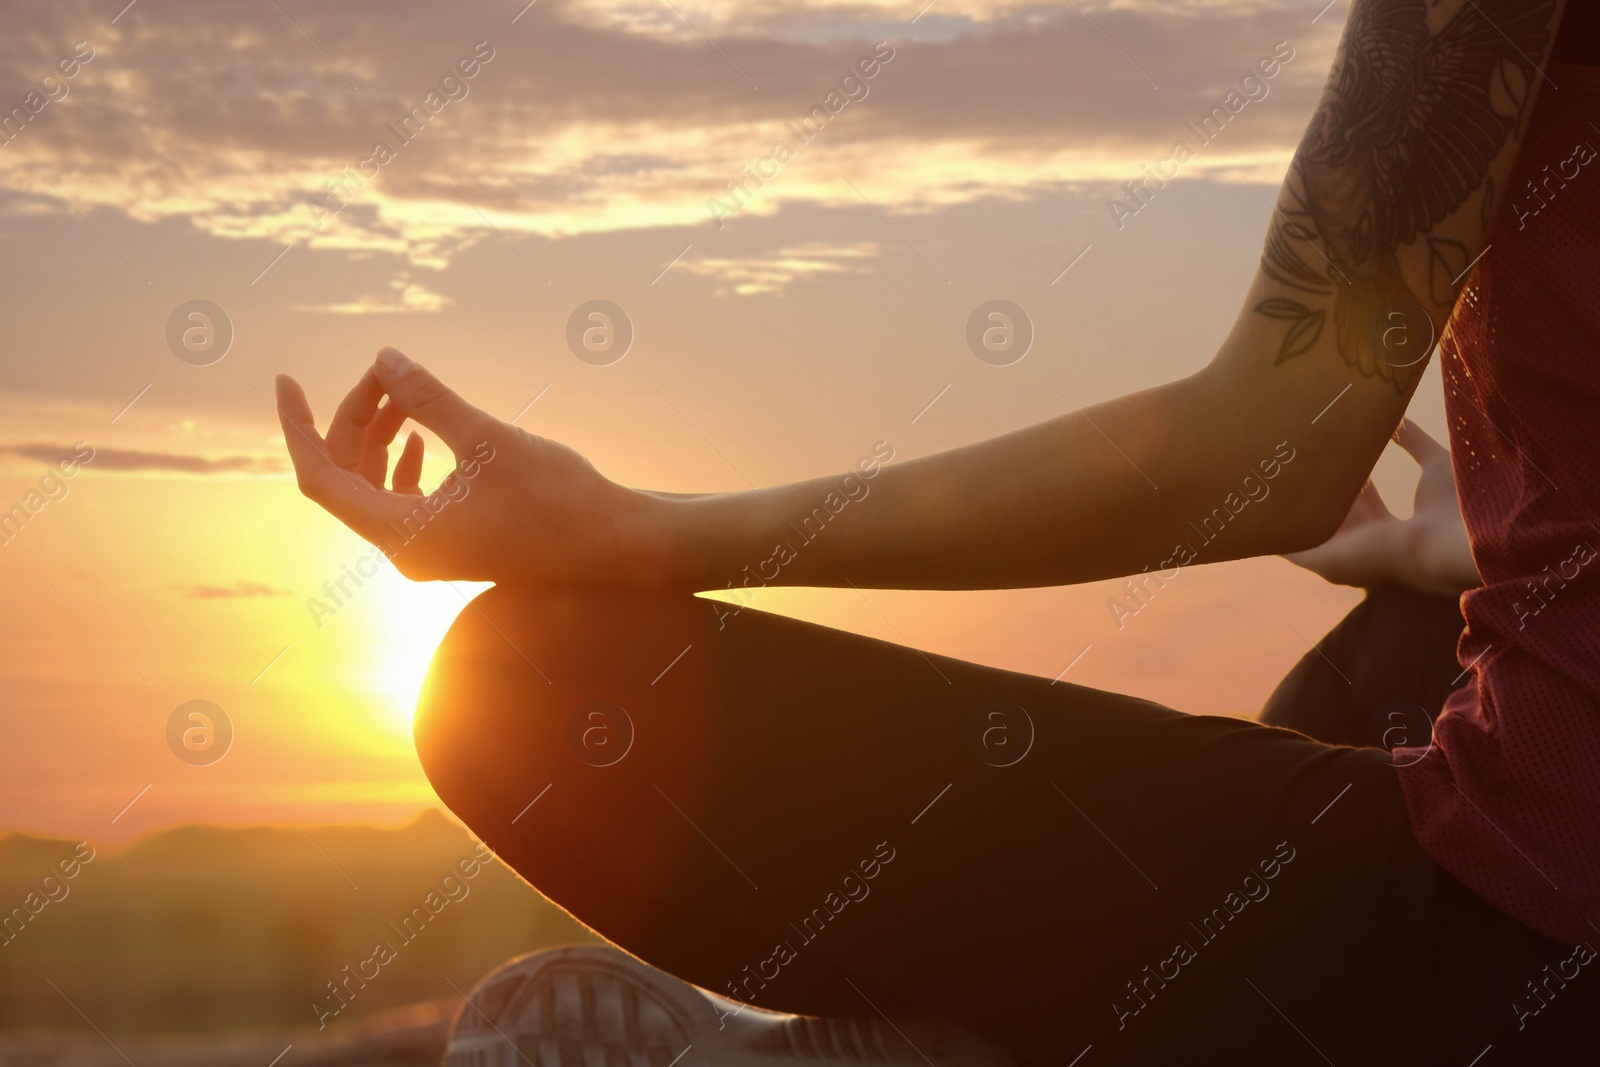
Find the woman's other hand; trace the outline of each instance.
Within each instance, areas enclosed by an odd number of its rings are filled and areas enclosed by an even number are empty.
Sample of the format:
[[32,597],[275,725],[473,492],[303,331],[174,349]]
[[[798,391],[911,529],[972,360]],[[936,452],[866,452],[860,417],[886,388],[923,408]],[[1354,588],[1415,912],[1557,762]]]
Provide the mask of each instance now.
[[1407,419],[1398,428],[1395,439],[1422,467],[1411,517],[1402,521],[1390,513],[1370,480],[1364,487],[1337,532],[1322,545],[1284,557],[1334,583],[1362,587],[1395,584],[1451,596],[1481,584],[1459,506],[1449,451]]

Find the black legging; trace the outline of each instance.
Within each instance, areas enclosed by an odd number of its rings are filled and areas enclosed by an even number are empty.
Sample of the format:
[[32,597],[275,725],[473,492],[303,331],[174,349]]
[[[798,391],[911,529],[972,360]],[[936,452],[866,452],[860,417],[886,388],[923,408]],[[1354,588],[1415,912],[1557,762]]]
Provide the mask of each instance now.
[[1392,748],[1402,745],[1425,746],[1430,736],[1430,724],[1451,691],[1468,681],[1455,652],[1464,625],[1456,598],[1390,587],[1373,591],[1285,675],[1259,716],[1262,722],[1297,730],[1327,744]]
[[[525,879],[606,938],[682,979],[771,1008],[821,1015],[934,1014],[953,1020],[1036,1064],[1228,1062],[1234,1064],[1470,1063],[1492,1045],[1480,1065],[1578,1062],[1576,1026],[1594,1013],[1600,978],[1584,973],[1557,991],[1549,978],[1571,954],[1473,896],[1418,850],[1386,751],[1326,744],[1289,729],[1170,710],[1138,699],[961,662],[752,610],[722,620],[711,601],[680,596],[494,588],[462,613],[440,650],[417,714],[417,748],[439,796]],[[1268,707],[1274,722],[1299,723],[1292,701],[1300,694],[1309,727],[1340,741],[1363,740],[1372,700],[1437,704],[1450,687],[1435,668],[1374,680],[1363,672],[1375,649],[1401,663],[1443,664],[1454,638],[1399,614],[1424,602],[1386,593],[1372,598],[1321,646],[1351,683],[1320,670],[1314,650]]]

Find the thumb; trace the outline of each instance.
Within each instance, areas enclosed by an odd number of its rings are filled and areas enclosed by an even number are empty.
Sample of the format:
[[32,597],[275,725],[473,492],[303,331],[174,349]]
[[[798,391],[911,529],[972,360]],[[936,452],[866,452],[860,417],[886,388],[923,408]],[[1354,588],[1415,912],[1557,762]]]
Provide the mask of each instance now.
[[375,364],[376,376],[393,403],[412,419],[435,432],[453,451],[460,453],[469,449],[494,421],[490,415],[468,403],[423,367],[395,349],[387,347],[379,352]]
[[1364,484],[1353,501],[1341,530],[1378,519],[1390,516],[1388,508],[1375,484],[1369,478]]

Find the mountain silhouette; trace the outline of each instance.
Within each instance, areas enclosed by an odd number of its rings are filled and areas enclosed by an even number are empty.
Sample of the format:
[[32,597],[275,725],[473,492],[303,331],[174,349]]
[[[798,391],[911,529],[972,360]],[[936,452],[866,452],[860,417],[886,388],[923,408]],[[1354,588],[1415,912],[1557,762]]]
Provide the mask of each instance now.
[[[215,1043],[225,1033],[302,1034],[296,1049],[328,1044],[331,1035],[369,1034],[372,1020],[390,1019],[379,1031],[437,1030],[480,977],[511,956],[552,945],[592,940],[576,922],[491,857],[466,830],[432,809],[403,827],[331,826],[313,828],[186,826],[153,832],[117,855],[72,841],[12,833],[0,837],[0,1062],[81,1062],[68,1058],[13,1058],[6,1051],[32,1047],[72,1032],[122,1062],[107,1045],[151,1041],[158,1035],[200,1035]],[[381,968],[371,961],[379,943],[390,948]]]

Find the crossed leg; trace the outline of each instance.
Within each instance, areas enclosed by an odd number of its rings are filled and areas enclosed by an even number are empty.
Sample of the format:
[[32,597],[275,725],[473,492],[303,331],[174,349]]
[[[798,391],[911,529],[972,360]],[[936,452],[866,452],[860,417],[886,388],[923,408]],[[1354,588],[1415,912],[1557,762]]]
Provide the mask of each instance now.
[[1397,587],[1376,588],[1290,670],[1269,699],[1260,716],[1262,722],[1294,729],[1328,743],[1389,748],[1424,744],[1431,733],[1431,723],[1449,694],[1469,677],[1457,661],[1457,644],[1464,625],[1456,598]]
[[1238,1063],[1469,1061],[1491,1041],[1508,1042],[1509,1004],[1543,964],[1566,954],[1469,894],[1422,854],[1412,839],[1393,767],[1382,749],[1329,746],[1295,731],[1218,717],[1191,716],[1132,698],[983,667],[750,610],[722,621],[713,602],[682,596],[495,588],[460,616],[438,653],[417,715],[417,749],[441,799],[532,885],[604,937],[677,977],[764,1007],[821,1016],[910,1013],[944,1016],[1035,1063],[1066,1063],[1091,1046],[1095,1064],[1147,1062],[1214,1049]]

